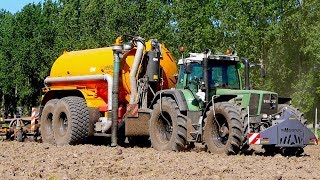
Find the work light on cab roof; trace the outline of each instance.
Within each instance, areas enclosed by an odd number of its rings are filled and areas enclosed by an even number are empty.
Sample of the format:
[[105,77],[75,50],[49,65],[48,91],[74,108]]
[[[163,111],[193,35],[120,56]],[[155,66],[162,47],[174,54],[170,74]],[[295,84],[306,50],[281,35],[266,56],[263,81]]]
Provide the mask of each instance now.
[[211,52],[209,50],[208,54],[204,53],[189,53],[189,57],[183,58],[185,59],[180,59],[178,62],[178,64],[188,63],[192,62],[196,62],[200,63],[202,62],[204,57],[208,57],[209,61],[220,60],[220,61],[224,60],[229,61],[239,61],[239,57],[235,55],[219,54],[217,54],[211,55]]

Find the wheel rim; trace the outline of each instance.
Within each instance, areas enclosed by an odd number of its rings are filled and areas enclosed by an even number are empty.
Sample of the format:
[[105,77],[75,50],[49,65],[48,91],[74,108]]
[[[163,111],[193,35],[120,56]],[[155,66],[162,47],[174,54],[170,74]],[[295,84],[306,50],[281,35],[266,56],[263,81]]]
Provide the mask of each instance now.
[[59,127],[58,125],[59,129],[59,133],[62,137],[63,136],[67,133],[68,124],[68,121],[66,113],[62,112],[59,114]]
[[46,122],[49,124],[44,126],[47,131],[47,132],[51,132],[53,128],[52,127],[53,115],[54,114],[50,113],[47,115]]
[[229,126],[226,119],[223,115],[219,114],[216,114],[216,119],[213,120],[212,136],[213,138],[214,143],[219,147],[222,147],[226,145],[228,141],[229,137]]
[[172,121],[170,116],[169,113],[165,112],[162,112],[162,114],[160,114],[157,123],[157,127],[158,127],[156,131],[157,131],[157,136],[161,143],[165,143],[164,144],[169,142],[171,138],[172,134],[172,129],[173,131],[172,125]]

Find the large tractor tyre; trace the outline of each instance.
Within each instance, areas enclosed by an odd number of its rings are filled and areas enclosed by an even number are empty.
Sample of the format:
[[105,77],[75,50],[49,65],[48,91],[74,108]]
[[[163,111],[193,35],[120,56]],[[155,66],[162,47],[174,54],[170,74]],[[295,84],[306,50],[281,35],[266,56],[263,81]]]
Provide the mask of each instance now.
[[302,124],[306,126],[307,124],[307,119],[305,119],[304,114],[305,113],[300,112],[300,110],[299,109],[287,104],[279,104],[278,107],[278,112],[280,112],[285,108],[286,108],[295,114],[298,118]]
[[243,135],[242,144],[240,148],[240,152],[242,153],[246,153],[250,146],[248,140],[248,135],[247,137],[249,125],[248,122],[248,115],[247,111],[243,108],[240,109],[241,115],[241,121],[243,125]]
[[227,102],[222,102],[218,103],[215,103],[206,114],[207,116],[205,120],[204,135],[204,140],[206,145],[208,149],[211,153],[220,154],[234,155],[239,153],[242,144],[243,138],[243,125],[241,119],[239,110],[232,104]]
[[160,151],[167,150],[180,151],[185,150],[186,146],[187,139],[187,135],[186,120],[179,115],[180,112],[176,102],[172,98],[166,97],[162,97],[164,98],[158,100],[156,104],[153,106],[153,110],[151,115],[149,127],[150,134],[151,144],[155,149]]
[[57,145],[69,145],[67,144],[73,145],[83,143],[87,138],[89,134],[89,116],[88,109],[86,105],[86,101],[81,97],[69,96],[71,97],[66,97],[59,100],[56,105],[53,116],[53,129],[54,133],[55,141]]
[[46,103],[42,111],[40,122],[40,129],[42,141],[45,143],[54,144],[54,135],[52,125],[53,118],[53,114],[55,107],[55,106],[58,101],[58,99],[52,99]]

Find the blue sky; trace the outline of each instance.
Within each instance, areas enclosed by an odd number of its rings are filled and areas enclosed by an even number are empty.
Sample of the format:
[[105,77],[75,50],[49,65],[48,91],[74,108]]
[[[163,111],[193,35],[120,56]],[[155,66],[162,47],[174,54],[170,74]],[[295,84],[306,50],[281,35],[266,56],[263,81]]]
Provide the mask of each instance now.
[[26,5],[33,2],[36,3],[42,2],[45,0],[0,0],[0,9],[4,9],[10,11],[11,13],[15,13],[19,11]]

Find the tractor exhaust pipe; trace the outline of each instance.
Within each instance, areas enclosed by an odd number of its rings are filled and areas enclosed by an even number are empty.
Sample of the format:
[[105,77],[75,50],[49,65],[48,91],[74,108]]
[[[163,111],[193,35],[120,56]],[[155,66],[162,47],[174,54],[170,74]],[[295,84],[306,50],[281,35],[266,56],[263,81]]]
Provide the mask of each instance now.
[[203,63],[203,78],[205,90],[205,101],[206,105],[208,104],[209,100],[209,88],[208,73],[208,54],[209,50],[207,49],[204,54]]
[[246,57],[245,59],[244,57],[243,62],[245,66],[245,90],[249,90],[250,89],[249,76],[249,72],[250,64],[248,59]]
[[119,88],[120,64],[120,58],[122,55],[122,49],[121,40],[118,40],[120,38],[118,38],[115,45],[113,46],[114,60],[114,70],[113,79],[112,98],[112,118],[111,137],[111,146],[113,147],[117,146],[118,121],[119,93]]

